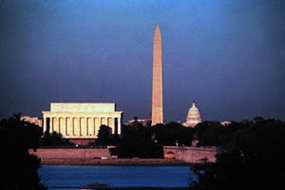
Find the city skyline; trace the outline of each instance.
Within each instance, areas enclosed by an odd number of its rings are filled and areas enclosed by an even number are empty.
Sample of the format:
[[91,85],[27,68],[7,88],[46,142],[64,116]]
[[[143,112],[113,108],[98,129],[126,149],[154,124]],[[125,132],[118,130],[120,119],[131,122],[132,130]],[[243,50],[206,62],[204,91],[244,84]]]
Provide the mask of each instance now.
[[285,88],[283,84],[285,80],[285,48],[284,3],[277,1],[261,1],[242,2],[236,1],[218,2],[200,1],[194,2],[158,1],[135,2],[131,1],[111,2],[92,1],[63,3],[59,1],[51,2],[30,0],[24,3],[20,1],[2,1],[0,9],[0,21],[1,83],[1,103],[0,118],[8,117],[17,112],[22,112],[22,115],[41,116],[41,110],[47,110],[50,102],[116,102],[118,109],[124,111],[125,121],[136,116],[140,118],[149,117],[151,108],[151,94],[153,31],[158,23],[163,33],[163,49],[164,113],[165,121],[184,121],[193,99],[197,102],[203,120],[238,120],[251,119],[256,116],[285,120]]

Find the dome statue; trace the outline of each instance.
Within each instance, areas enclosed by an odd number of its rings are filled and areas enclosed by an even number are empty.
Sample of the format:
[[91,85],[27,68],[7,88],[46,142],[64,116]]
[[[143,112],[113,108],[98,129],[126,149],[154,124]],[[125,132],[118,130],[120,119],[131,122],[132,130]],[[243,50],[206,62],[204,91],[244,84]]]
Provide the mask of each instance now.
[[183,125],[187,127],[194,127],[199,123],[201,122],[201,118],[200,115],[199,110],[196,106],[195,101],[193,101],[192,106],[189,110],[188,113],[186,120],[186,121]]

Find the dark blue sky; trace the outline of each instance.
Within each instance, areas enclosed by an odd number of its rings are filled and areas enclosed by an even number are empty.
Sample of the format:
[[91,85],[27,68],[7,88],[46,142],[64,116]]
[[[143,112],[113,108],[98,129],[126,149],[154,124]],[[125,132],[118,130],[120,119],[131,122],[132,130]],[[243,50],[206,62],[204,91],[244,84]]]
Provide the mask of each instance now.
[[192,100],[195,99],[200,110],[203,120],[238,120],[251,119],[255,116],[285,120],[285,2],[276,0],[235,0],[141,1],[100,1],[72,1],[38,0],[20,1],[0,0],[0,90],[0,117],[7,117],[16,112],[21,112],[25,115],[41,116],[41,110],[49,110],[49,102],[116,102],[118,109],[124,111],[125,121],[133,116],[148,117],[151,110],[152,60],[153,36],[156,24],[160,25],[163,49],[164,114],[166,121],[184,121]]

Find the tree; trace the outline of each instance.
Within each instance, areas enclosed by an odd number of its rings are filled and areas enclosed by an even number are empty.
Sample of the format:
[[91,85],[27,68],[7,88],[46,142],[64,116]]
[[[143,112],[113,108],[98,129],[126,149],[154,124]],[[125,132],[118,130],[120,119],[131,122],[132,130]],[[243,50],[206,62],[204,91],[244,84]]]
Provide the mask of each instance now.
[[99,145],[109,145],[110,143],[111,137],[110,139],[111,128],[105,125],[101,125],[98,133],[98,139],[96,140],[96,144]]
[[10,189],[14,190],[27,189],[45,189],[45,187],[40,183],[40,179],[37,170],[40,166],[40,160],[35,156],[29,154],[29,148],[36,149],[39,144],[42,131],[39,127],[33,124],[24,121],[20,121],[20,114],[17,114],[12,117],[8,119],[2,119],[0,122],[0,139],[1,155],[2,161],[0,162],[1,168],[1,176],[0,189]]
[[171,122],[164,125],[163,124],[159,124],[152,127],[152,130],[155,135],[155,138],[159,144],[166,146],[175,146],[177,141],[180,146],[184,145],[187,146],[191,146],[193,137],[193,129],[191,128],[185,127],[183,126],[179,123],[173,122]]
[[117,146],[117,152],[119,157],[126,158],[138,157],[141,158],[159,158],[163,157],[163,150],[161,145],[155,142],[152,138],[152,129],[149,127],[142,127],[125,126],[124,129],[124,135],[122,139],[118,145]]
[[241,189],[277,189],[278,185],[283,185],[282,183],[285,176],[285,165],[284,161],[285,157],[285,123],[277,120],[260,120],[257,122],[253,121],[251,122],[237,123],[233,124],[240,127],[234,131],[227,146],[224,146],[224,150],[218,154],[216,163],[207,163],[193,166],[192,168],[199,177],[199,182],[194,182],[191,187],[191,189]]
[[51,133],[53,134],[45,133],[43,138],[41,139],[40,144],[42,146],[60,146],[73,145],[75,144],[68,141],[70,140],[64,139],[62,138],[62,134],[55,132]]

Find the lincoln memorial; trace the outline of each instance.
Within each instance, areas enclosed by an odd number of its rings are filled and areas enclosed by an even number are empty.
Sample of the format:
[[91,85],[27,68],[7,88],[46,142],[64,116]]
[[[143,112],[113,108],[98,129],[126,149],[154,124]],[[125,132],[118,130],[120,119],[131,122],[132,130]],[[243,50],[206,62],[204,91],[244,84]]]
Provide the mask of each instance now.
[[43,111],[43,131],[51,133],[56,132],[62,134],[63,138],[72,139],[91,139],[97,138],[99,129],[101,125],[105,125],[111,127],[111,134],[121,134],[121,129],[122,117],[123,111],[115,111],[115,103],[50,103],[50,111]]

